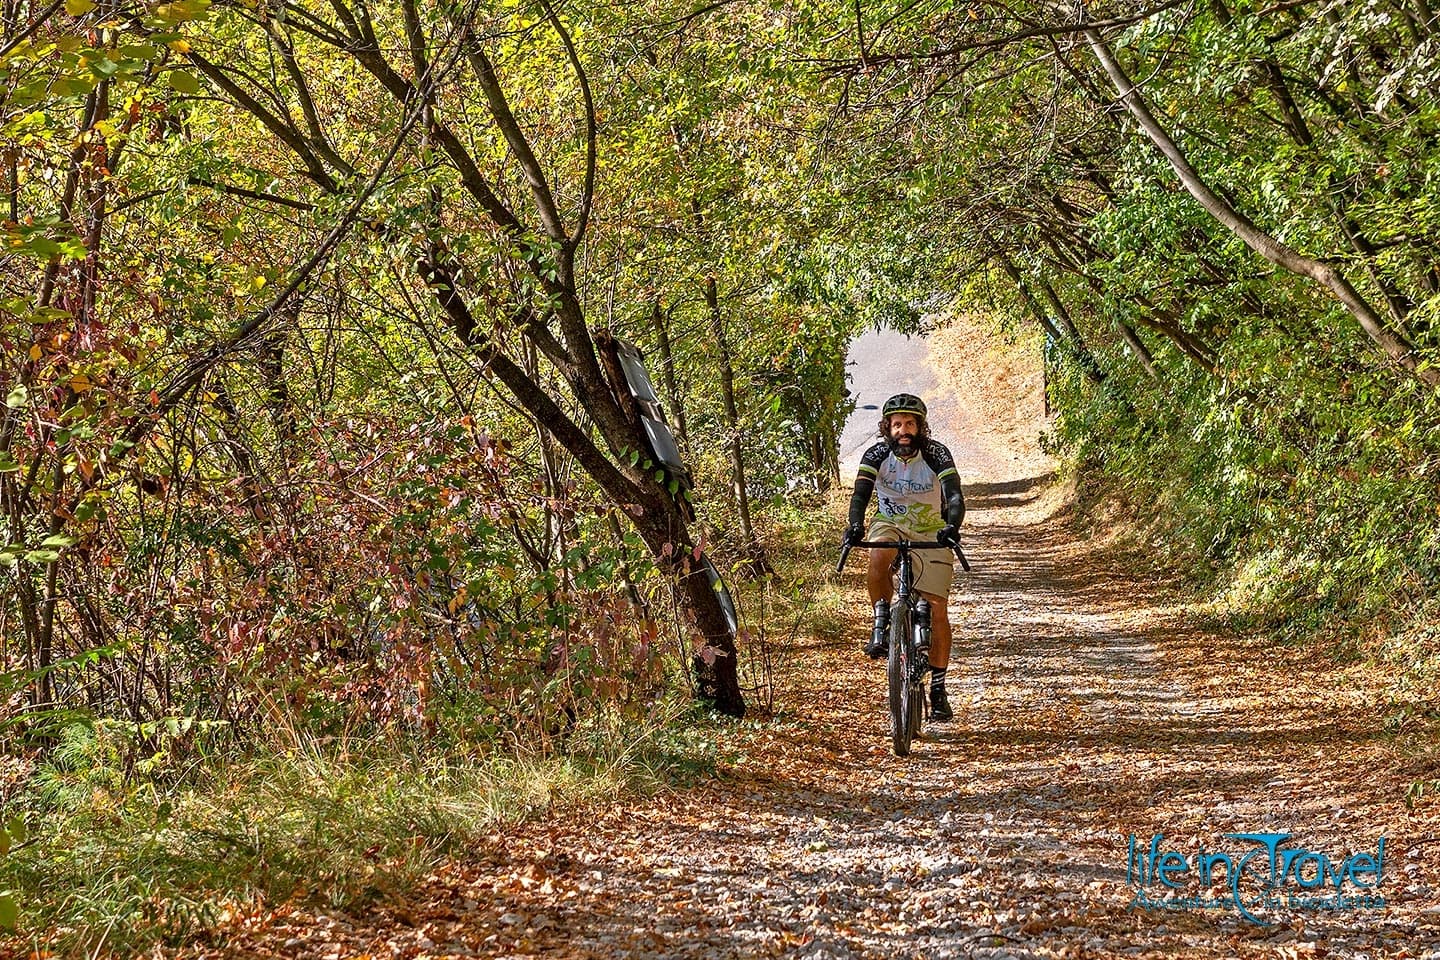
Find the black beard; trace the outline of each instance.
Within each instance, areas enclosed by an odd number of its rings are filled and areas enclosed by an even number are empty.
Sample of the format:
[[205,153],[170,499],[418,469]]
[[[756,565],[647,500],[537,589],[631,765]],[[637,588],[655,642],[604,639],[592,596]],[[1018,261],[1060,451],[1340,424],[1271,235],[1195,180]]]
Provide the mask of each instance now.
[[897,438],[892,438],[890,442],[893,449],[902,449],[908,452],[916,449],[916,438],[908,435],[903,435]]

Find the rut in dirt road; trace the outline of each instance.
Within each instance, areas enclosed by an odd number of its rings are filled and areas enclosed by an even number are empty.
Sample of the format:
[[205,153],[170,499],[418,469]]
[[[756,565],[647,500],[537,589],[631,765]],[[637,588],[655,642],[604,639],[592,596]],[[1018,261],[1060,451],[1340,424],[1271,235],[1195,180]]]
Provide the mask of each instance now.
[[[526,826],[440,871],[415,896],[433,919],[396,938],[397,913],[382,910],[362,923],[346,920],[342,940],[357,952],[378,943],[418,955],[708,957],[1386,956],[1439,957],[1434,858],[1419,841],[1436,834],[1434,819],[1404,809],[1404,779],[1361,690],[1322,664],[1282,663],[1259,646],[1198,629],[1186,609],[1129,560],[1086,547],[1036,479],[972,486],[966,545],[975,566],[951,594],[957,641],[951,671],[956,722],[929,731],[907,760],[889,755],[882,668],[860,657],[864,605],[858,564],[846,574],[857,614],[849,638],[799,651],[783,715],[750,742],[746,756],[705,786],[582,818]],[[1142,910],[1127,876],[1127,837],[1163,834],[1168,849],[1223,849],[1227,832],[1284,831],[1307,848],[1341,858],[1387,837],[1383,909],[1271,912],[1272,927],[1243,922],[1234,909]]]

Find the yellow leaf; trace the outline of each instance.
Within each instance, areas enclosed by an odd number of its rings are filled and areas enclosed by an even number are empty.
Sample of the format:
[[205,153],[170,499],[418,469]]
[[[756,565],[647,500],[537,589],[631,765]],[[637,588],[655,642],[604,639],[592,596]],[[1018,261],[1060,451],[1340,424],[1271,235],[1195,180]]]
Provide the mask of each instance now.
[[174,52],[181,54],[188,53],[191,49],[191,44],[183,38],[172,41],[168,44],[169,48]]
[[66,0],[65,5],[66,12],[72,16],[78,17],[95,9],[97,5],[93,0]]
[[39,344],[34,344],[30,349],[29,354],[30,360],[40,360],[43,355],[43,350]]
[[79,394],[91,389],[93,385],[86,374],[81,373],[73,377],[69,382],[69,386],[72,392]]

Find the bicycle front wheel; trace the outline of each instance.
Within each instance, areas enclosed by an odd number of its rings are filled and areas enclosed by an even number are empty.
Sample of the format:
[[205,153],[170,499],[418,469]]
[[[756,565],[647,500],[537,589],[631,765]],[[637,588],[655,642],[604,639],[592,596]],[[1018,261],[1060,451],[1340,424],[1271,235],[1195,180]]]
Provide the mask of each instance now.
[[913,679],[910,658],[911,611],[907,605],[900,604],[891,609],[891,630],[888,669],[889,693],[889,706],[893,752],[896,756],[903,757],[908,755],[914,731],[911,708]]
[[920,739],[922,735],[926,692],[925,669],[917,663],[912,665],[911,678],[908,691],[909,699],[909,717],[911,726],[910,731],[912,739]]

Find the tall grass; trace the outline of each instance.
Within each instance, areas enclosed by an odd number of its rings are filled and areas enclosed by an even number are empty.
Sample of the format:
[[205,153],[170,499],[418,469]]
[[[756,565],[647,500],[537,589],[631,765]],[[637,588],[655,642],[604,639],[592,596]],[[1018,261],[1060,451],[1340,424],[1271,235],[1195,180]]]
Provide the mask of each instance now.
[[4,819],[23,813],[33,840],[0,858],[0,888],[13,891],[22,908],[18,930],[0,944],[0,952],[44,950],[64,955],[130,954],[155,945],[186,943],[221,924],[238,907],[298,901],[351,910],[421,878],[448,855],[466,849],[502,825],[556,809],[654,789],[712,768],[717,738],[705,719],[691,715],[679,724],[680,706],[671,704],[643,723],[612,718],[573,732],[565,752],[486,752],[435,736],[423,743],[391,736],[325,743],[297,729],[281,731],[285,746],[236,757],[210,757],[169,780],[120,777],[93,729],[78,727],[9,804]]

